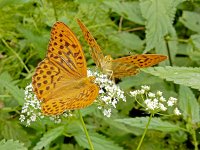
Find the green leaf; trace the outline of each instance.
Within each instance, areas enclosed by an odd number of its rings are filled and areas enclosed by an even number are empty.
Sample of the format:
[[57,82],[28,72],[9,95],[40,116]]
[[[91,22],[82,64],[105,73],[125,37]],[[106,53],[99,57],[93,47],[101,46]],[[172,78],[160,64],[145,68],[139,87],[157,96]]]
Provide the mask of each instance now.
[[196,34],[194,35],[193,35],[189,38],[193,41],[192,42],[196,48],[200,51],[200,34]]
[[[122,150],[122,148],[116,144],[111,140],[107,138],[102,135],[95,133],[91,134],[90,132],[89,135],[90,137],[95,150]],[[82,145],[82,147],[90,149],[87,139],[85,136],[85,134],[78,134],[80,135],[76,135],[75,138],[77,142],[78,142],[81,147]]]
[[0,132],[2,136],[6,139],[8,139],[19,140],[19,141],[24,143],[26,146],[30,146],[30,142],[31,142],[26,131],[20,126],[18,120],[16,121],[12,120],[14,121],[2,121],[1,128]]
[[157,76],[168,81],[173,81],[174,83],[183,85],[187,86],[200,90],[200,68],[182,67],[172,67],[169,66],[165,67],[154,67],[142,69],[144,72],[149,73],[153,75]]
[[32,30],[34,29],[29,29],[29,27],[24,27],[22,26],[17,28],[20,33],[27,39],[27,43],[31,43],[38,52],[41,58],[45,58],[44,57],[47,49],[48,41],[47,35],[49,37],[50,34],[46,35],[48,34],[44,34],[44,32],[40,33],[37,32],[36,29]]
[[19,143],[19,141],[17,141],[9,140],[7,141],[4,139],[0,141],[0,150],[27,150],[26,146],[25,148],[24,145],[23,143]]
[[[172,132],[180,130],[180,127],[167,121],[163,121],[159,118],[152,118],[150,124],[148,128],[149,129],[157,130],[167,132]],[[116,119],[115,121],[123,123],[132,127],[136,127],[138,128],[145,129],[148,122],[149,117],[138,117],[136,118],[132,118]]]
[[141,71],[138,75],[124,78],[123,80],[122,78],[122,82],[119,83],[120,87],[124,90],[128,90],[132,88],[134,85],[134,87],[136,86],[147,85],[151,85],[163,83],[163,80],[158,78],[158,77],[152,75],[147,73],[142,72]]
[[23,89],[20,89],[16,86],[14,81],[12,81],[12,79],[10,75],[6,72],[5,72],[1,74],[0,75],[0,85],[4,87],[18,102],[20,105],[23,105],[24,101],[24,93]]
[[200,33],[200,27],[199,29],[200,19],[200,14],[195,12],[185,11],[184,10],[181,19],[180,17],[180,22],[184,24],[184,26],[185,26],[189,29],[196,32]]
[[192,122],[195,123],[199,122],[200,120],[199,111],[200,113],[199,104],[196,99],[194,94],[193,94],[192,90],[185,86],[180,86],[179,93],[179,103],[180,109],[184,112],[182,113],[183,115],[185,120],[187,121],[189,116],[190,119],[191,117]]
[[35,150],[42,149],[42,148],[47,146],[48,145],[54,140],[61,135],[62,135],[62,134],[64,130],[64,126],[60,126],[58,127],[53,129],[48,131],[48,132],[43,135],[43,136],[37,144],[33,149]]
[[140,0],[140,6],[142,13],[143,16],[146,20],[146,25],[145,23],[146,29],[146,41],[147,45],[145,50],[146,52],[152,49],[153,48],[158,47],[164,40],[164,36],[165,36],[173,30],[174,30],[172,25],[174,18],[177,5],[184,1],[185,0],[181,0],[174,2],[174,0],[150,0],[152,1],[146,0]]
[[[113,35],[109,36],[109,41],[113,42],[114,43],[120,47],[118,48],[122,50],[119,52],[118,53],[122,55],[126,52],[129,52],[133,50],[142,50],[143,48],[144,41],[141,40],[137,35],[128,33],[129,32],[120,32],[120,33]],[[113,52],[116,53],[116,51]]]
[[144,24],[144,20],[141,13],[139,6],[139,3],[137,2],[126,2],[110,1],[105,1],[104,3],[112,9],[112,11],[116,12],[117,13],[121,16],[122,16],[127,19],[136,23],[144,25],[142,24]]

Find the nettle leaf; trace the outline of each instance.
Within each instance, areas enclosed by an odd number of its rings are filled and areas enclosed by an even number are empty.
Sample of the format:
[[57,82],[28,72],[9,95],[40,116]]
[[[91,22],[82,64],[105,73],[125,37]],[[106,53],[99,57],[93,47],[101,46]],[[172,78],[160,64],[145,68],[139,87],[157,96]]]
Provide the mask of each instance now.
[[200,68],[182,67],[172,67],[169,66],[165,67],[154,67],[142,69],[142,71],[146,72],[159,77],[168,81],[173,81],[174,83],[183,85],[192,87],[193,88],[200,90]]
[[185,26],[189,29],[196,32],[200,33],[200,27],[199,29],[200,19],[200,14],[195,12],[185,11],[184,10],[181,19],[180,17],[180,22],[184,24],[184,26]]
[[[115,145],[114,141],[111,140],[102,135],[96,133],[90,134],[92,133],[89,133],[91,140],[95,150],[97,149],[98,150],[106,150],[104,149],[113,150],[121,150],[124,148],[122,148],[116,144]],[[80,144],[79,145],[85,148],[89,148],[88,149],[90,148],[88,144],[87,138],[86,138],[85,134],[80,134],[78,135],[75,136],[76,141]]]
[[42,148],[47,146],[54,140],[61,135],[62,135],[62,134],[64,130],[64,126],[60,126],[58,127],[53,129],[48,131],[48,132],[43,135],[43,136],[37,144],[33,149],[35,150],[42,149]]
[[31,142],[27,133],[22,126],[20,126],[18,121],[13,121],[14,120],[10,121],[2,121],[1,128],[1,132],[0,132],[2,136],[6,139],[8,139],[19,140],[19,141],[24,143],[26,146],[30,145],[30,141]]
[[26,146],[25,148],[24,145],[25,144],[18,142],[20,141],[16,141],[10,140],[7,141],[4,139],[0,141],[0,149],[3,150],[27,150]]
[[122,16],[127,19],[136,23],[141,24],[143,25],[145,21],[142,16],[140,9],[139,4],[138,2],[125,2],[109,1],[105,1],[104,3],[112,9],[112,11],[116,12],[117,13],[121,16]]
[[192,122],[195,123],[199,122],[200,121],[199,110],[199,105],[196,98],[195,97],[195,96],[192,91],[192,90],[185,86],[180,86],[179,93],[179,103],[180,109],[181,109],[183,113],[182,113],[184,117],[185,120],[189,120],[186,118],[191,118]]
[[[152,118],[150,124],[148,128],[149,129],[157,130],[167,132],[172,132],[180,130],[180,127],[177,125],[171,123],[167,121],[163,121],[159,118]],[[123,123],[132,127],[135,127],[145,129],[148,122],[149,117],[139,117],[135,118],[131,118],[117,119],[115,121]]]
[[165,36],[174,30],[172,25],[174,18],[177,5],[184,1],[185,0],[179,0],[175,2],[173,1],[175,0],[150,0],[152,1],[146,0],[140,0],[140,6],[143,17],[146,19],[146,25],[145,23],[146,29],[146,43],[147,45],[145,50],[146,52],[152,49],[152,48],[159,47],[160,43],[163,43],[164,39],[164,35]]
[[12,81],[12,79],[10,75],[6,72],[5,72],[1,74],[0,75],[0,85],[4,87],[5,87],[6,90],[17,100],[20,105],[22,105],[24,102],[24,93],[23,89],[19,89],[16,85],[14,81]]

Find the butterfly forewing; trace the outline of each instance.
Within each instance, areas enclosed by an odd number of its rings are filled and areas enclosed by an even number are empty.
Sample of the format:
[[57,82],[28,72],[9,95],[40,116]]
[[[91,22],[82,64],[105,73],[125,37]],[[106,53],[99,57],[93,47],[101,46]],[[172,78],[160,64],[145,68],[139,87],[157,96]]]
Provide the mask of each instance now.
[[78,19],[77,20],[77,21],[83,33],[85,39],[90,46],[91,47],[91,51],[90,52],[93,59],[93,60],[97,66],[98,67],[102,68],[102,61],[104,60],[104,56],[100,47],[97,43],[96,41],[85,25]]
[[94,101],[98,94],[99,89],[97,85],[93,83],[93,78],[87,76],[86,60],[85,60],[83,52],[79,42],[74,34],[64,23],[60,22],[56,22],[53,27],[51,31],[51,37],[46,58],[40,63],[36,69],[35,73],[32,78],[33,89],[38,99],[42,101],[42,110],[44,114],[49,115],[55,115],[63,113],[66,109],[79,109],[85,107],[89,105]]
[[87,75],[86,63],[82,50],[81,46],[78,40],[74,34],[64,23],[60,22],[56,22],[53,27],[51,31],[51,37],[48,49],[48,57],[50,60],[55,62],[55,66],[56,65],[67,72],[67,73],[72,74],[72,77],[76,76],[77,73],[82,76],[86,77]]

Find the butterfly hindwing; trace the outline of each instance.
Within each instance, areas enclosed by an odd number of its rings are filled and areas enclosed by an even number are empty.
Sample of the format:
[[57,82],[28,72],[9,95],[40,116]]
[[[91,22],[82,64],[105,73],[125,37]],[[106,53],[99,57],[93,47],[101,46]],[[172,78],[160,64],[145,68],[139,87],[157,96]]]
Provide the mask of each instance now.
[[167,59],[167,56],[163,55],[153,54],[142,54],[140,55],[133,55],[125,57],[114,59],[113,62],[129,63],[130,63],[135,66],[139,68],[151,67],[151,66],[155,65],[164,60]]
[[[45,114],[60,114],[64,112],[66,110],[71,110],[83,108],[89,105],[94,101],[98,94],[99,89],[98,88],[95,84],[90,82],[87,78],[84,79],[79,81],[74,81],[74,82],[69,88],[68,85],[64,86],[61,87],[53,92],[48,98],[49,100],[46,102],[42,104],[42,109]],[[66,94],[66,88],[68,92]]]

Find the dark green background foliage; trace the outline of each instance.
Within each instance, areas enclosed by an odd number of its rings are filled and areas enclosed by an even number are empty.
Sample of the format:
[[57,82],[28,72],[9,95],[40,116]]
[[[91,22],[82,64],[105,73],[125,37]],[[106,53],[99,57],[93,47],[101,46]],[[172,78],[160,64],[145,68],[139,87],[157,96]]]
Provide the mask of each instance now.
[[[183,115],[178,117],[169,117],[157,115],[152,121],[142,146],[141,150],[156,150],[163,149],[167,150],[180,149],[193,149],[198,143],[200,139],[199,130],[199,113],[200,65],[200,0],[155,0],[125,1],[115,0],[111,1],[103,0],[36,0],[0,0],[0,140],[0,149],[18,149],[16,150],[29,149],[58,149],[81,150],[89,147],[79,120],[75,117],[65,120],[59,125],[49,121],[38,121],[27,127],[18,120],[20,115],[21,108],[24,102],[24,94],[23,89],[31,82],[31,78],[38,63],[44,58],[47,48],[50,35],[51,26],[58,20],[66,23],[78,37],[83,48],[88,63],[88,67],[95,66],[89,54],[89,48],[83,38],[80,28],[76,22],[76,18],[81,19],[89,29],[101,47],[104,54],[111,55],[115,58],[132,54],[153,53],[168,55],[169,59],[162,63],[157,67],[144,69],[138,75],[121,79],[118,83],[124,91],[128,92],[132,89],[137,89],[141,85],[150,85],[153,90],[161,90],[168,97],[173,96],[179,98],[179,107]],[[117,107],[118,111],[113,111],[111,118],[106,118],[93,106],[86,108],[82,112],[93,143],[96,150],[120,150],[125,149],[130,150],[135,149],[140,139],[148,119],[148,114],[140,110],[138,106],[134,103],[132,98],[127,95],[127,103],[121,102]]]

